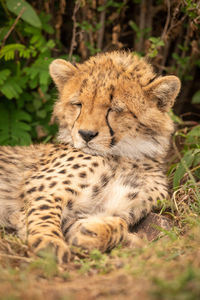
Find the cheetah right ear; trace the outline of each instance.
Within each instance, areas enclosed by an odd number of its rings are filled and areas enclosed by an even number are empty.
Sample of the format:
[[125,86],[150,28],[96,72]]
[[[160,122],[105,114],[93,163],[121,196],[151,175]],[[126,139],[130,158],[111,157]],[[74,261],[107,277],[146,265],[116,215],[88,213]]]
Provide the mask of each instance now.
[[49,68],[50,74],[52,78],[57,86],[59,91],[61,91],[62,90],[64,85],[70,77],[74,75],[77,70],[77,68],[70,63],[62,59],[56,59],[50,64]]
[[181,85],[180,81],[177,76],[170,75],[168,76],[160,77],[156,79],[151,83],[144,88],[144,90],[148,98],[154,102],[160,110],[165,112],[170,110],[170,107],[172,107],[177,96],[180,90]]

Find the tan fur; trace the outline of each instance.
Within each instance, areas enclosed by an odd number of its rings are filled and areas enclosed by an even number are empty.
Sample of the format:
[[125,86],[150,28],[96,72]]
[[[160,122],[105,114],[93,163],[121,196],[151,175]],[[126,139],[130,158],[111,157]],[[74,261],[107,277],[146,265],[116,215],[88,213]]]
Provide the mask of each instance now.
[[98,55],[81,64],[74,66],[63,60],[54,60],[50,67],[50,73],[59,90],[59,99],[55,105],[53,116],[59,122],[59,145],[40,145],[28,147],[0,147],[0,221],[3,226],[16,228],[20,237],[28,240],[30,247],[36,252],[50,244],[55,248],[59,262],[69,259],[70,253],[68,246],[70,244],[90,250],[96,247],[104,252],[130,237],[128,229],[149,213],[156,204],[158,199],[166,198],[168,194],[167,183],[164,167],[165,158],[169,147],[170,137],[173,131],[173,124],[168,115],[168,111],[173,104],[180,88],[180,81],[174,76],[156,77],[151,66],[145,60],[126,52],[114,52]]

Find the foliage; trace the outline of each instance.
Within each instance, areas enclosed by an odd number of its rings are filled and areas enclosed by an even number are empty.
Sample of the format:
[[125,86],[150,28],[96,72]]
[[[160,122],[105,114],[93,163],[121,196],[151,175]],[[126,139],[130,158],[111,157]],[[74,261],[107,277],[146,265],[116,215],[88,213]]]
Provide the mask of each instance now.
[[[187,177],[194,182],[195,182],[193,175],[198,179],[196,180],[200,180],[200,125],[195,125],[191,130],[184,134],[181,130],[176,133],[177,137],[179,134],[184,140],[184,146],[182,150],[183,157],[181,158],[180,162],[176,165],[176,170],[173,177],[173,186],[175,190],[179,187],[182,178],[187,174]],[[186,130],[185,127],[184,130]]]
[[8,28],[13,26],[15,21],[15,17],[9,13],[14,11],[18,16],[19,12],[19,7],[15,10],[14,2],[10,0],[1,3],[5,11],[0,13],[3,20],[1,31],[6,35],[1,36],[0,65],[0,144],[5,145],[27,145],[35,141],[40,141],[42,136],[48,139],[55,134],[55,126],[49,125],[50,115],[52,108],[53,90],[49,91],[50,79],[48,70],[48,66],[52,59],[52,50],[56,45],[53,39],[48,39],[47,33],[53,32],[53,28],[49,24],[50,16],[42,14],[38,15],[34,10],[31,5],[23,1],[17,1],[21,6],[25,5],[26,14],[22,15],[23,17],[19,19],[13,31],[8,35],[9,31]]

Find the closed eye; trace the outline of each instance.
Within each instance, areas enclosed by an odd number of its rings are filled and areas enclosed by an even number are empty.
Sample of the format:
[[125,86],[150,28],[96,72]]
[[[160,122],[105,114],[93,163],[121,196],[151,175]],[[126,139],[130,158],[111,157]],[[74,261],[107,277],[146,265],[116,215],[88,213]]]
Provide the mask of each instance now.
[[77,103],[71,102],[73,103],[69,103],[73,106],[82,107],[82,104],[78,102],[79,103]]
[[111,107],[111,109],[109,110],[116,112],[123,112],[123,108],[119,107],[115,106],[117,107]]

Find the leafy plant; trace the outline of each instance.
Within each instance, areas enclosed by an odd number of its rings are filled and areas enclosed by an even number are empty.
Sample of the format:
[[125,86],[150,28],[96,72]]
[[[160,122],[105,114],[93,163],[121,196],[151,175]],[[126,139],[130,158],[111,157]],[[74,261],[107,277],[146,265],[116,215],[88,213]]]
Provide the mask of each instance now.
[[[49,88],[51,83],[48,68],[49,65],[53,59],[51,53],[56,44],[52,38],[46,39],[47,34],[50,35],[54,33],[53,28],[49,25],[50,17],[44,14],[38,15],[30,4],[23,0],[17,1],[9,0],[4,2],[2,7],[6,13],[4,15],[4,26],[1,30],[0,49],[0,134],[0,144],[7,145],[27,145],[35,141],[39,141],[42,139],[48,140],[56,133],[56,127],[49,124],[53,101],[52,99],[54,91]],[[7,28],[10,23],[14,27],[15,17],[9,12],[21,17],[9,36]],[[21,43],[18,42],[18,35],[21,39]],[[24,10],[24,13],[20,16],[20,12]]]

